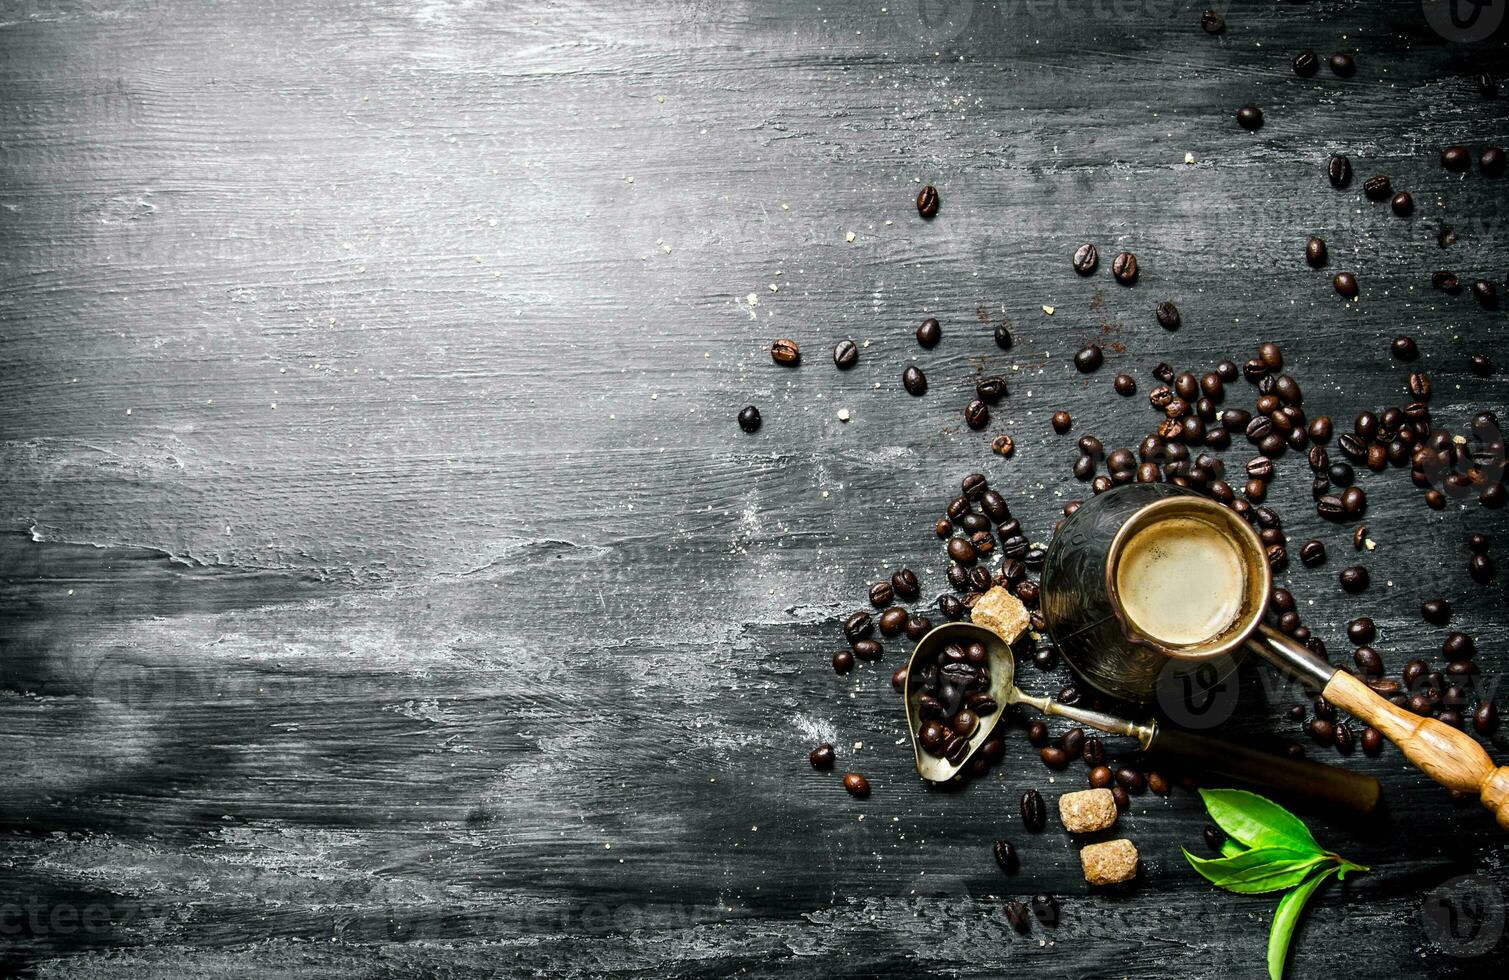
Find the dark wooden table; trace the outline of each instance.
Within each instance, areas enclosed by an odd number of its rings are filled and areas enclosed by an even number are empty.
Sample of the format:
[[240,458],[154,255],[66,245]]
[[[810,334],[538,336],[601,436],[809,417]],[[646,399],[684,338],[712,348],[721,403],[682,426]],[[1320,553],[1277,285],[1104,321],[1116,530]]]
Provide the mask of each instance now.
[[[1504,41],[1443,38],[1414,3],[1235,3],[1221,37],[1199,30],[1200,3],[872,2],[163,3],[40,0],[6,4],[0,34],[0,502],[0,752],[0,973],[42,976],[1260,976],[1272,898],[1216,892],[1179,855],[1208,821],[1193,793],[1136,797],[1120,828],[1141,847],[1143,876],[1124,893],[1089,895],[1064,834],[1025,835],[1015,811],[1022,789],[1079,787],[1079,770],[1050,774],[1018,731],[1000,768],[961,792],[930,791],[915,778],[889,676],[902,650],[840,679],[826,663],[868,582],[905,563],[920,571],[929,600],[947,587],[932,523],[965,472],[984,470],[1039,542],[1073,496],[1072,440],[1048,429],[1056,408],[1115,446],[1145,433],[1153,364],[1201,369],[1277,340],[1315,415],[1400,403],[1406,368],[1388,355],[1395,334],[1417,337],[1442,425],[1506,406],[1502,377],[1473,378],[1465,360],[1479,350],[1505,364],[1505,315],[1429,288],[1437,267],[1504,283],[1508,181],[1442,171],[1440,147],[1509,142],[1509,99],[1482,97],[1471,76],[1507,68]],[[1315,816],[1320,840],[1375,870],[1320,894],[1298,941],[1291,976],[1485,976],[1504,963],[1503,927],[1506,837],[1476,805],[1457,805],[1393,751],[1343,759],[1312,744],[1309,752],[1378,776],[1388,805],[1373,827]],[[1327,566],[1282,575],[1338,663],[1350,659],[1344,623],[1371,614],[1389,670],[1436,651],[1446,631],[1420,622],[1421,599],[1448,596],[1492,689],[1508,662],[1503,584],[1469,580],[1464,535],[1484,530],[1507,563],[1504,516],[1469,502],[1430,512],[1403,470],[1365,474],[1373,587],[1358,598],[1336,588],[1351,529],[1315,518],[1302,460],[1290,454],[1272,494],[1294,542],[1318,535],[1332,551]],[[1252,669],[1228,735],[1302,737]],[[1062,925],[1014,935],[1000,905],[1042,889],[1061,896]],[[1012,389],[984,434],[961,425],[974,377],[1005,373]],[[1357,77],[1297,79],[1287,62],[1302,47],[1357,52]],[[875,786],[862,804],[805,761],[822,738]],[[1378,171],[1415,195],[1408,221],[1362,199],[1360,179]],[[1007,880],[989,858],[995,837],[1017,839],[1024,871]],[[1339,193],[1321,172],[1329,152],[1351,154],[1359,180]],[[1094,279],[1073,276],[1068,256],[1084,240],[1108,257]],[[1117,286],[1105,266],[1124,247],[1142,260],[1136,287]],[[1081,377],[1069,356],[1092,337],[1106,346],[1106,367]],[[943,210],[924,224],[910,202],[923,181],[941,188]],[[835,371],[827,348],[847,335],[864,347],[854,371]],[[926,398],[907,398],[897,378],[914,359],[930,374]],[[1357,272],[1362,301],[1342,304],[1328,280],[1340,268]],[[922,352],[911,331],[928,314],[943,321],[942,346]],[[770,363],[776,336],[805,345],[799,369]],[[1165,297],[1181,304],[1183,329],[1166,333],[1150,312]],[[1305,267],[1308,234],[1330,242],[1331,270]],[[1039,692],[1070,682],[1063,667],[1022,679]],[[1267,113],[1256,134],[1233,123],[1244,102]],[[766,421],[752,437],[733,418],[752,401]],[[1110,394],[1121,369],[1143,386],[1133,401]],[[1019,447],[1005,462],[987,449],[999,431]],[[1017,338],[1008,355],[989,339],[999,322]]]

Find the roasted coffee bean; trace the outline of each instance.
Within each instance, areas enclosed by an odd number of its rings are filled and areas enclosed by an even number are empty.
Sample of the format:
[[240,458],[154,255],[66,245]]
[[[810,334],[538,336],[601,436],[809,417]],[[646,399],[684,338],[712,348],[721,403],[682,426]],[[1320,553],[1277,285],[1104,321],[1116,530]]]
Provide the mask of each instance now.
[[932,626],[930,619],[924,616],[913,615],[908,618],[905,631],[907,638],[915,642],[919,640],[931,630]]
[[1350,78],[1355,74],[1356,68],[1355,61],[1352,55],[1342,52],[1335,52],[1328,59],[1329,66],[1333,73],[1339,77]]
[[1321,745],[1332,745],[1335,737],[1335,727],[1333,723],[1324,719],[1316,718],[1307,723],[1306,728],[1312,740]]
[[1412,361],[1418,358],[1419,354],[1418,347],[1414,339],[1406,335],[1400,335],[1394,339],[1391,345],[1391,352],[1395,358],[1405,361]]
[[1249,478],[1266,481],[1272,479],[1274,472],[1274,466],[1271,460],[1266,457],[1258,456],[1248,461],[1246,465],[1246,471]]
[[1471,637],[1461,632],[1450,632],[1441,645],[1443,658],[1450,661],[1471,659],[1476,653],[1475,644]]
[[836,366],[841,370],[846,370],[852,367],[858,362],[859,350],[857,346],[852,340],[845,339],[838,342],[833,349],[833,359]]
[[1343,569],[1339,575],[1339,582],[1344,591],[1354,594],[1362,592],[1368,587],[1370,578],[1366,568],[1358,565],[1352,565]]
[[1506,161],[1505,152],[1501,146],[1490,146],[1484,150],[1480,156],[1479,163],[1480,171],[1486,176],[1497,178],[1503,175],[1506,169]]
[[908,568],[904,568],[895,572],[891,577],[890,583],[895,594],[907,600],[915,600],[918,596],[920,587],[917,577],[913,571]]
[[1354,660],[1359,670],[1370,676],[1378,676],[1382,674],[1384,666],[1380,656],[1371,646],[1360,646],[1354,653]]
[[933,185],[925,185],[916,197],[916,205],[919,215],[925,219],[932,218],[937,212],[940,201],[939,193]]
[[1103,351],[1098,345],[1089,344],[1074,355],[1074,366],[1082,373],[1091,373],[1100,367],[1103,362]]
[[1041,747],[1047,744],[1049,736],[1049,730],[1045,722],[1036,721],[1029,724],[1027,731],[1027,738],[1030,744],[1037,747]]
[[944,593],[938,597],[937,604],[941,614],[950,621],[957,620],[963,615],[964,608],[960,599],[950,594]]
[[774,340],[771,347],[771,355],[774,362],[781,365],[793,366],[799,363],[800,357],[800,349],[795,341],[785,338]]
[[1010,925],[1016,932],[1024,934],[1029,930],[1030,924],[1027,907],[1024,903],[1018,900],[1010,900],[1005,903],[1004,913]]
[[844,774],[843,779],[844,788],[852,796],[860,799],[867,798],[870,794],[870,786],[866,778],[858,773],[850,772]]
[[844,636],[852,642],[866,637],[871,634],[873,626],[871,617],[869,613],[861,610],[853,613],[845,620],[842,627]]
[[960,520],[960,528],[968,537],[977,532],[990,529],[991,521],[985,514],[972,512],[964,515]]
[[936,318],[927,318],[922,321],[915,333],[918,344],[924,348],[930,349],[936,347],[941,339],[941,325]]
[[980,502],[981,508],[987,517],[1000,524],[1010,520],[1010,510],[1004,498],[997,492],[993,490],[987,490],[982,496]]
[[1079,699],[1078,690],[1071,685],[1061,688],[1055,697],[1056,700],[1063,704],[1071,705],[1077,703]]
[[1094,767],[1104,764],[1105,754],[1104,745],[1100,738],[1095,736],[1089,736],[1085,739],[1082,752],[1082,756],[1087,765]]
[[1208,34],[1214,35],[1222,33],[1225,29],[1225,20],[1223,15],[1215,10],[1207,9],[1201,16],[1200,24],[1203,31]]
[[1393,195],[1391,199],[1391,207],[1395,215],[1401,217],[1407,217],[1414,212],[1414,202],[1412,196],[1407,192],[1402,191]]
[[1006,457],[1011,456],[1014,451],[1014,441],[1010,435],[1005,434],[1001,434],[994,437],[992,441],[992,450],[999,455]]
[[1136,384],[1135,379],[1130,375],[1125,373],[1121,373],[1116,375],[1113,381],[1113,388],[1119,395],[1128,396],[1135,394],[1136,390]]
[[1087,776],[1089,784],[1092,788],[1108,788],[1115,780],[1111,769],[1103,765],[1097,765],[1090,769]]
[[1263,112],[1253,105],[1245,105],[1236,112],[1236,120],[1241,127],[1250,131],[1255,131],[1263,125]]
[[1095,245],[1088,242],[1078,247],[1073,255],[1072,264],[1075,271],[1083,276],[1088,276],[1094,272],[1098,264],[1098,251]]
[[952,499],[949,504],[946,511],[949,517],[955,520],[960,520],[971,511],[971,506],[967,497],[961,495]]
[[850,672],[854,666],[855,658],[851,650],[839,650],[832,655],[831,662],[835,673],[842,675]]
[[1376,628],[1372,619],[1368,617],[1360,617],[1351,621],[1347,627],[1347,634],[1349,641],[1358,646],[1363,646],[1372,642],[1376,637]]
[[1114,278],[1123,285],[1130,285],[1138,278],[1138,267],[1135,255],[1128,251],[1123,251],[1114,256],[1112,262],[1112,273]]
[[1485,584],[1489,582],[1495,577],[1496,571],[1495,565],[1491,557],[1485,554],[1475,554],[1470,557],[1468,564],[1468,571],[1473,580],[1481,584]]
[[967,739],[974,734],[978,727],[978,717],[968,709],[964,709],[955,714],[948,726],[960,737]]
[[939,754],[947,738],[947,731],[941,723],[936,720],[930,720],[923,723],[918,730],[918,740],[923,749],[935,755]]
[[1392,196],[1393,192],[1389,176],[1380,174],[1368,178],[1363,185],[1364,193],[1367,198],[1374,201],[1388,200]]
[[1352,169],[1349,159],[1343,154],[1334,154],[1329,157],[1327,164],[1327,173],[1329,181],[1334,188],[1341,189],[1349,185],[1352,177]]
[[1111,790],[1116,808],[1120,811],[1126,810],[1129,806],[1130,802],[1130,798],[1126,789],[1119,785],[1112,785]]
[[1493,282],[1485,279],[1480,279],[1473,282],[1472,291],[1474,296],[1485,309],[1496,309],[1498,302],[1497,287]]
[[809,753],[809,763],[815,770],[832,770],[836,758],[834,748],[831,744],[826,742],[819,745]]
[[1068,412],[1060,410],[1053,413],[1051,420],[1052,426],[1056,433],[1063,434],[1070,430],[1072,422],[1071,416]]
[[997,864],[1005,874],[1015,874],[1019,866],[1018,855],[1013,845],[1007,841],[1002,839],[996,841],[993,848],[993,855]]
[[973,564],[978,558],[976,550],[968,539],[960,537],[954,537],[949,540],[946,547],[947,553],[952,560],[963,565]]
[[1295,55],[1291,62],[1292,68],[1296,75],[1308,78],[1315,74],[1319,66],[1319,60],[1314,50],[1307,48]]
[[1069,758],[1062,748],[1055,746],[1047,746],[1040,749],[1040,757],[1043,763],[1051,769],[1060,770],[1067,766]]
[[1440,156],[1441,165],[1449,171],[1459,173],[1464,172],[1471,167],[1471,154],[1465,147],[1453,145],[1443,149]]
[[905,390],[913,396],[922,396],[927,390],[927,380],[922,370],[914,365],[910,365],[902,372],[902,383]]
[[1319,415],[1309,421],[1308,432],[1311,439],[1317,442],[1327,442],[1332,436],[1332,422],[1329,416]]
[[1034,833],[1040,832],[1044,829],[1046,822],[1046,808],[1041,794],[1035,789],[1029,789],[1022,795],[1020,809],[1024,827]]
[[1198,380],[1192,372],[1182,372],[1175,376],[1174,389],[1179,398],[1187,402],[1192,402],[1199,397],[1199,389]]
[[1446,625],[1450,620],[1452,613],[1452,608],[1449,601],[1438,598],[1425,601],[1421,607],[1422,618],[1434,625]]
[[1319,268],[1326,264],[1328,257],[1328,251],[1325,241],[1317,236],[1310,236],[1307,241],[1305,251],[1306,261],[1312,267]]
[[1159,325],[1168,330],[1177,330],[1181,324],[1181,315],[1177,306],[1171,301],[1164,301],[1157,304],[1155,308],[1155,316]]
[[1431,281],[1433,288],[1456,295],[1460,290],[1460,281],[1454,272],[1442,270],[1432,274]]
[[1369,756],[1376,756],[1381,752],[1383,741],[1381,733],[1372,727],[1364,727],[1361,733],[1360,742],[1363,752]]
[[1057,901],[1051,894],[1038,894],[1033,897],[1031,902],[1034,915],[1043,926],[1051,928],[1056,927],[1059,919],[1059,907]]
[[947,740],[944,747],[944,756],[946,760],[953,764],[957,765],[962,763],[969,750],[968,740],[957,734]]
[[1354,462],[1364,462],[1367,457],[1367,445],[1364,439],[1368,437],[1347,433],[1338,438],[1338,446],[1345,455]]
[[1167,780],[1162,774],[1155,771],[1149,771],[1147,774],[1147,785],[1149,790],[1155,794],[1161,796],[1167,796],[1172,788]]
[[1431,385],[1427,375],[1418,371],[1410,374],[1407,380],[1406,390],[1413,399],[1420,402],[1428,401],[1432,392]]
[[989,376],[979,379],[976,383],[976,393],[978,398],[991,405],[998,403],[1007,393],[1007,386],[1004,378],[997,376]]
[[949,519],[945,518],[937,521],[934,528],[936,535],[941,539],[946,539],[953,533],[954,527]]
[[1346,516],[1355,517],[1361,515],[1366,509],[1366,494],[1360,487],[1352,486],[1347,488],[1341,493],[1340,497]]
[[877,582],[870,587],[868,594],[870,603],[877,608],[883,608],[889,605],[893,597],[893,588],[889,582]]
[[979,399],[972,399],[965,405],[964,416],[966,423],[971,430],[981,430],[988,424],[990,415],[988,407],[985,402]]
[[1341,722],[1335,726],[1334,741],[1337,748],[1342,754],[1349,754],[1354,750],[1355,742],[1351,726],[1346,722]]
[[740,427],[745,433],[753,433],[759,430],[762,424],[762,417],[757,407],[750,405],[740,410],[737,421]]
[[1083,729],[1076,727],[1068,730],[1060,738],[1060,746],[1070,759],[1080,758],[1085,744],[1085,734]]
[[1275,588],[1270,595],[1269,602],[1270,609],[1277,615],[1296,611],[1296,605],[1294,597],[1287,589]]
[[894,636],[902,632],[906,625],[908,618],[907,610],[897,606],[893,606],[884,610],[877,619],[878,626],[882,634],[888,636]]
[[1333,287],[1337,293],[1347,299],[1355,299],[1359,294],[1358,282],[1354,274],[1347,272],[1336,273],[1333,279]]
[[1315,567],[1324,563],[1326,556],[1324,544],[1318,540],[1312,539],[1305,542],[1300,548],[1299,555],[1301,563],[1307,567]]
[[1409,662],[1402,668],[1401,677],[1406,689],[1414,689],[1427,674],[1429,670],[1428,665],[1422,660],[1416,659]]
[[883,654],[883,647],[879,642],[873,639],[860,639],[852,642],[851,646],[855,656],[862,660],[873,662],[880,660]]
[[1499,721],[1498,712],[1494,701],[1490,699],[1479,703],[1473,713],[1472,722],[1474,730],[1483,735],[1491,734],[1497,729]]
[[1116,783],[1131,793],[1140,793],[1145,789],[1146,783],[1145,778],[1141,772],[1131,767],[1122,767],[1115,771],[1114,776]]
[[1469,551],[1475,553],[1486,553],[1489,547],[1490,543],[1487,535],[1479,532],[1474,532],[1468,536],[1467,543]]
[[1214,852],[1220,852],[1226,840],[1226,835],[1213,825],[1206,825],[1203,830],[1203,836],[1206,844],[1209,849]]

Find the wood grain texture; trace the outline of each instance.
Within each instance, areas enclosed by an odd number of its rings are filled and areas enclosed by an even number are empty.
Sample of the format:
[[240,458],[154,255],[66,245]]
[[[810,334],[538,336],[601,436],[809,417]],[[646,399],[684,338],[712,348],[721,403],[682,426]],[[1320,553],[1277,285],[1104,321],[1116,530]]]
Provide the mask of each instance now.
[[[1214,893],[1182,861],[1207,820],[1193,794],[1137,797],[1119,826],[1141,849],[1144,873],[1127,891],[1088,895],[1070,840],[1021,832],[1015,801],[1025,787],[1080,788],[1079,773],[1049,774],[1020,736],[990,779],[953,793],[916,782],[886,662],[837,679],[825,663],[867,582],[904,563],[919,571],[929,600],[947,585],[932,522],[964,472],[985,470],[1038,541],[1073,496],[1072,445],[1046,424],[1059,407],[1114,446],[1147,430],[1147,405],[1111,395],[1112,374],[1244,358],[1258,340],[1280,341],[1313,414],[1396,403],[1406,371],[1387,354],[1396,333],[1418,338],[1442,423],[1506,407],[1503,380],[1471,377],[1468,353],[1502,354],[1504,315],[1429,290],[1434,268],[1504,280],[1507,183],[1440,170],[1439,147],[1509,142],[1509,101],[1479,97],[1469,75],[1509,67],[1503,42],[1450,43],[1428,29],[1418,3],[1232,4],[1224,36],[1202,34],[1197,3],[771,2],[308,2],[256,5],[36,0],[0,5],[0,743],[0,973],[42,977],[349,976],[1260,977],[1272,899]],[[1331,976],[1340,955],[1361,976],[1479,977],[1501,958],[1428,929],[1431,890],[1469,874],[1504,908],[1503,834],[1389,751],[1343,761],[1384,781],[1385,813],[1374,827],[1315,820],[1320,840],[1375,871],[1322,891],[1296,946],[1292,977]],[[1366,474],[1373,588],[1350,598],[1334,586],[1351,531],[1314,518],[1300,461],[1288,458],[1272,493],[1293,539],[1324,538],[1330,564],[1284,575],[1335,658],[1345,657],[1344,623],[1367,612],[1390,670],[1437,649],[1446,630],[1420,624],[1418,602],[1445,594],[1493,686],[1507,664],[1503,586],[1468,579],[1464,533],[1486,530],[1502,566],[1505,519],[1473,505],[1428,512],[1403,473]],[[1336,149],[1414,193],[1419,211],[1406,222],[1326,184],[1320,168]],[[1297,737],[1288,693],[1250,669],[1229,738]],[[1081,240],[1138,252],[1138,286],[1073,276],[1067,259]],[[1005,373],[1013,390],[984,435],[960,424],[966,394],[983,371]],[[1017,937],[999,906],[1038,889],[1061,895],[1063,924]],[[1310,233],[1362,281],[1362,303],[1344,307],[1301,253]],[[1301,47],[1356,50],[1358,77],[1296,79],[1287,58]],[[822,738],[875,786],[862,805],[805,762]],[[989,858],[996,837],[1016,838],[1024,872],[1005,880]],[[1091,337],[1106,345],[1107,366],[1086,379],[1069,359]],[[864,345],[855,370],[835,372],[826,349],[844,335]],[[941,188],[941,213],[923,224],[910,203],[922,180]],[[801,368],[775,368],[767,350],[778,335],[804,344]],[[914,359],[929,372],[929,395],[906,398],[898,376]],[[943,320],[942,346],[923,353],[911,331],[928,314]],[[1180,303],[1185,327],[1169,335],[1150,312],[1165,297]],[[767,421],[752,438],[733,419],[753,401]],[[1231,119],[1249,101],[1268,115],[1256,134]],[[1017,438],[1011,461],[989,455],[989,432]],[[1008,355],[989,341],[1001,321],[1018,339]],[[1039,694],[1070,679],[1022,671]]]

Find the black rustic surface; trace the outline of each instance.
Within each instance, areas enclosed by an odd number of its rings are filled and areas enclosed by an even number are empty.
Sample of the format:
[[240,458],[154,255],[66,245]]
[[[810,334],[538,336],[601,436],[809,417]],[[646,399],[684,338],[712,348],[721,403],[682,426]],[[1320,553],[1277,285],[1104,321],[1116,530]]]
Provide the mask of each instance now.
[[[1504,353],[1505,315],[1429,289],[1434,268],[1504,280],[1508,181],[1442,171],[1440,147],[1509,142],[1509,98],[1483,99],[1471,76],[1507,67],[1502,42],[1449,43],[1426,26],[1419,3],[1234,3],[1224,35],[1202,33],[1195,3],[882,3],[294,2],[262,5],[36,0],[0,10],[0,566],[0,972],[40,976],[1260,976],[1273,897],[1216,892],[1184,864],[1207,819],[1193,793],[1137,797],[1119,827],[1141,847],[1143,876],[1125,892],[1089,895],[1066,835],[1024,833],[1015,803],[1024,787],[1080,788],[1081,769],[1050,775],[1017,730],[1001,767],[961,792],[930,791],[915,779],[889,677],[903,650],[839,679],[826,663],[868,582],[905,563],[922,573],[928,601],[946,586],[932,523],[966,471],[986,471],[1037,541],[1082,487],[1069,479],[1073,437],[1091,431],[1117,446],[1147,432],[1152,365],[1204,368],[1278,340],[1314,415],[1401,403],[1405,370],[1387,351],[1396,333],[1418,338],[1443,424],[1506,406],[1502,381],[1468,374],[1469,352]],[[1387,812],[1370,828],[1314,816],[1320,840],[1375,870],[1320,894],[1296,946],[1291,976],[1480,976],[1502,967],[1505,941],[1483,956],[1425,926],[1426,894],[1460,875],[1482,875],[1503,919],[1505,837],[1477,805],[1456,805],[1392,750],[1343,762],[1383,781]],[[1347,598],[1334,583],[1352,531],[1314,518],[1302,461],[1290,454],[1273,491],[1294,541],[1323,537],[1330,563],[1284,574],[1335,660],[1346,658],[1345,621],[1372,614],[1389,669],[1436,650],[1445,631],[1418,620],[1421,599],[1449,596],[1492,685],[1506,664],[1503,583],[1468,579],[1464,535],[1486,530],[1509,563],[1505,519],[1472,503],[1429,512],[1403,470],[1360,477],[1370,496],[1372,590]],[[1235,735],[1301,734],[1250,669]],[[1012,390],[983,434],[964,428],[960,409],[980,372],[1006,373]],[[1043,889],[1061,896],[1063,924],[1014,935],[1001,902]],[[1357,52],[1357,77],[1294,77],[1287,60],[1301,47]],[[805,761],[821,738],[875,787],[860,803]],[[1362,199],[1360,180],[1382,170],[1418,202],[1408,221]],[[1358,181],[1338,193],[1321,170],[1332,150],[1352,154]],[[989,857],[995,837],[1017,841],[1023,871],[1005,879]],[[1127,247],[1142,261],[1134,289],[1110,280],[1109,256]],[[1101,245],[1102,271],[1080,280],[1068,260],[1081,240]],[[1099,373],[1076,375],[1069,355],[1093,337],[1107,348]],[[799,369],[773,366],[767,346],[780,335],[804,345]],[[941,212],[923,223],[910,202],[923,181],[941,188]],[[828,349],[846,335],[862,344],[858,367],[839,374]],[[1343,305],[1328,283],[1339,268],[1357,272],[1362,301]],[[928,314],[943,321],[943,344],[922,352],[911,331]],[[908,398],[898,375],[913,360],[929,373],[928,395]],[[1151,315],[1161,298],[1179,302],[1184,328],[1168,334]],[[1330,270],[1303,264],[1309,233],[1329,240]],[[1267,113],[1258,133],[1238,129],[1233,112],[1249,101]],[[765,413],[758,435],[740,433],[734,414],[751,401]],[[1022,682],[1041,693],[1070,679],[1025,668]],[[1139,377],[1135,400],[1110,393],[1117,370]],[[1019,447],[1005,462],[987,448],[1000,431]],[[1048,429],[1059,407],[1077,419],[1070,437]],[[1017,338],[1008,355],[989,340],[1003,321]]]

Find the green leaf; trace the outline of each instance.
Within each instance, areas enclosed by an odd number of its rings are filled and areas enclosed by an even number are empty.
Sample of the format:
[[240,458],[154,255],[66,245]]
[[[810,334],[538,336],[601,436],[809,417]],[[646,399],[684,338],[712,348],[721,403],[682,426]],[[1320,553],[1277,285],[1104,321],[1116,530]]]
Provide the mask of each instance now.
[[1315,855],[1324,854],[1305,824],[1286,809],[1261,796],[1247,791],[1228,789],[1201,789],[1200,793],[1211,817],[1224,832],[1251,848],[1281,848]]
[[1186,858],[1194,869],[1213,884],[1230,891],[1247,894],[1279,891],[1300,884],[1317,865],[1336,861],[1328,855],[1299,852],[1283,848],[1264,847],[1251,849],[1230,857],[1215,859],[1201,859],[1184,850]]
[[1278,903],[1270,929],[1267,953],[1269,980],[1282,980],[1285,965],[1293,934],[1305,906],[1310,898],[1327,877],[1342,870],[1342,866],[1325,868],[1285,894]]
[[1347,874],[1353,872],[1366,872],[1370,870],[1370,867],[1359,865],[1344,859],[1339,859],[1340,863],[1338,869],[1338,880],[1344,880]]
[[1228,838],[1222,842],[1221,849],[1221,853],[1223,857],[1231,857],[1241,853],[1247,850],[1246,846],[1232,838]]

